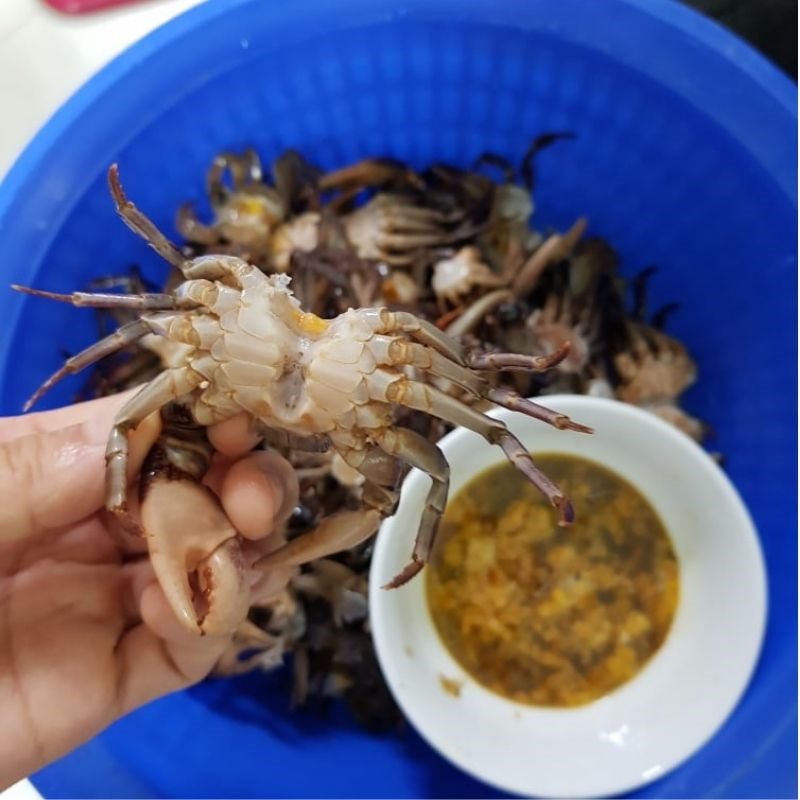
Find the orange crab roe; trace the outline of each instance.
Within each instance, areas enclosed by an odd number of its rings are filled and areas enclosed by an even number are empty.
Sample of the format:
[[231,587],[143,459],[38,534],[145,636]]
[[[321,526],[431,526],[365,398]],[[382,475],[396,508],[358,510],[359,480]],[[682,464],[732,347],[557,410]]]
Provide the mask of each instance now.
[[572,500],[577,517],[574,526],[559,529],[552,510],[514,468],[504,463],[474,478],[448,505],[426,581],[429,607],[439,634],[454,658],[483,686],[514,701],[536,706],[573,707],[594,701],[633,678],[665,640],[672,622],[679,593],[678,560],[661,520],[645,498],[621,477],[594,462],[561,454],[537,455],[537,463]]

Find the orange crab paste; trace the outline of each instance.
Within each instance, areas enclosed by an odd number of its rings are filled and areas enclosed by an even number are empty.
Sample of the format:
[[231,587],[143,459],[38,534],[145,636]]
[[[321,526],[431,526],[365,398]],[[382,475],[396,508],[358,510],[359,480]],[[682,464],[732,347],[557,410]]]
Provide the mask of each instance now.
[[678,598],[678,566],[676,556],[662,522],[647,500],[624,479],[593,461],[559,454],[537,455],[537,463],[573,502],[577,521],[569,528],[558,528],[553,510],[511,464],[496,465],[470,481],[447,507],[426,581],[429,607],[438,632],[453,657],[483,686],[509,699],[529,705],[569,708],[589,703],[633,678],[662,644],[670,628]]

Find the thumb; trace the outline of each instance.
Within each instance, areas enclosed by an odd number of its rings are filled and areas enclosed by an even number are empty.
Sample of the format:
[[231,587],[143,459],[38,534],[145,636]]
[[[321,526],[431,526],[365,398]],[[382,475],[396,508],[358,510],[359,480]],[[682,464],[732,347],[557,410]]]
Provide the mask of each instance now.
[[[109,397],[109,403],[93,404],[91,418],[63,427],[50,430],[44,429],[0,443],[0,542],[18,539],[64,527],[78,522],[101,508],[104,498],[105,472],[105,446],[120,401]],[[159,434],[160,418],[157,413],[144,421],[132,435],[130,464],[131,470],[137,470],[147,452]],[[64,411],[45,412],[56,420]]]

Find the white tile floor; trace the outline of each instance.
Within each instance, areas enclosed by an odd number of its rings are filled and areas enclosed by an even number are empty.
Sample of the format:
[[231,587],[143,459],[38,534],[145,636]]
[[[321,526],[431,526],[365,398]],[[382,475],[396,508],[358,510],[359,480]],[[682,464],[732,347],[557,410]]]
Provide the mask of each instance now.
[[[0,176],[4,175],[30,139],[56,109],[87,79],[126,47],[169,19],[204,0],[143,0],[105,12],[79,16],[68,16],[53,11],[40,0],[0,0],[0,106],[3,110],[3,123],[0,127]],[[29,781],[23,780],[0,793],[0,800],[38,800],[42,798]]]

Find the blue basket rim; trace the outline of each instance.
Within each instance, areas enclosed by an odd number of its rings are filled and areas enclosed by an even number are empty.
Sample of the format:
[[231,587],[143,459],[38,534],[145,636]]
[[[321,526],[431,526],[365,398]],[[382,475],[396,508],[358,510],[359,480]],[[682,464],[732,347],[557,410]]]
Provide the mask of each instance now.
[[[169,20],[146,35],[105,64],[68,98],[61,105],[40,128],[16,159],[0,183],[0,228],[16,193],[62,135],[84,112],[112,86],[156,52],[195,30],[206,26],[214,19],[260,0],[207,0]],[[770,61],[746,42],[711,19],[675,0],[612,0],[617,3],[653,17],[683,33],[705,46],[753,80],[781,106],[797,132],[797,85]],[[371,0],[372,10],[384,10],[388,18],[409,17],[413,11],[431,12],[426,0],[405,0],[401,6],[397,0]],[[474,4],[465,3],[458,6],[465,15],[474,8]],[[303,0],[311,7],[318,0]],[[792,202],[797,205],[796,192]]]

